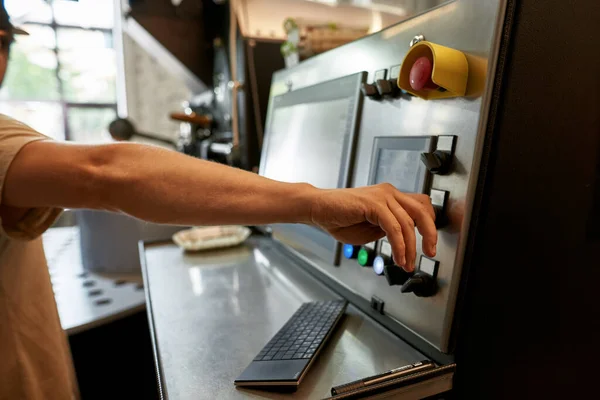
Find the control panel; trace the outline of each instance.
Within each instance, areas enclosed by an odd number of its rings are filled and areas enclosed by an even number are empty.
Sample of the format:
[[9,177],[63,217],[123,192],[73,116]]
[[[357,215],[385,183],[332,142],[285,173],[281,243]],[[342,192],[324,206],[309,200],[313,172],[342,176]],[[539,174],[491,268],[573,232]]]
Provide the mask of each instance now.
[[[435,257],[428,257],[421,251],[422,239],[416,229],[417,251],[414,271],[408,273],[394,261],[391,245],[386,237],[363,245],[339,243],[333,248],[327,247],[328,257],[315,243],[304,240],[298,225],[284,230],[274,229],[274,237],[323,275],[364,301],[366,308],[404,329],[408,330],[439,351],[452,353],[451,334],[465,248],[471,198],[477,179],[482,131],[480,115],[485,91],[467,98],[472,76],[468,73],[480,67],[470,64],[473,59],[485,59],[490,52],[494,13],[484,1],[460,0],[443,6],[415,18],[398,30],[383,31],[320,55],[274,75],[265,140],[269,143],[269,127],[274,121],[298,131],[290,150],[304,148],[307,140],[325,140],[335,127],[356,127],[347,136],[339,136],[339,143],[344,143],[346,152],[335,157],[346,161],[344,173],[340,173],[338,163],[331,157],[313,161],[312,165],[319,165],[319,176],[327,176],[329,168],[347,178],[337,187],[358,187],[386,182],[402,192],[428,194],[435,212],[438,239]],[[288,110],[277,111],[277,97],[361,73],[364,79],[348,80],[343,87],[351,87],[358,97],[346,92],[343,98],[354,99],[352,112],[344,122],[326,109],[340,97],[332,97],[309,113],[307,107],[300,107],[294,120],[279,120],[279,115],[287,115]],[[478,35],[450,37],[448,31],[459,32],[463,23]],[[292,160],[303,155],[288,153],[284,159],[290,163],[286,170],[295,171]],[[313,160],[316,154],[325,154],[315,145],[311,145]],[[486,15],[473,22],[472,15]],[[284,169],[276,167],[272,170],[280,174]],[[271,156],[268,147],[263,156]],[[316,136],[317,126],[323,127]]]

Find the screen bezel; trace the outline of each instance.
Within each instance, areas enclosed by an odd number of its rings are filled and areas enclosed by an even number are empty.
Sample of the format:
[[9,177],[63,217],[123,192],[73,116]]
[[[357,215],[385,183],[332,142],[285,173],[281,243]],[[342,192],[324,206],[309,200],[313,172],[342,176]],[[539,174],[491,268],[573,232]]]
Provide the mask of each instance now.
[[[349,117],[350,124],[349,133],[344,142],[341,161],[339,167],[337,188],[344,188],[349,187],[352,177],[352,172],[357,140],[363,96],[360,87],[366,80],[367,75],[365,71],[301,88],[273,97],[270,102],[266,123],[266,129],[259,171],[260,175],[265,176],[270,139],[271,126],[273,118],[277,108],[301,104],[312,103],[349,98],[353,101],[352,110]],[[341,252],[341,244],[323,230],[315,227],[298,225],[277,224],[271,225],[274,235],[281,233],[293,240],[310,245],[316,255],[320,258],[335,265],[339,265]]]

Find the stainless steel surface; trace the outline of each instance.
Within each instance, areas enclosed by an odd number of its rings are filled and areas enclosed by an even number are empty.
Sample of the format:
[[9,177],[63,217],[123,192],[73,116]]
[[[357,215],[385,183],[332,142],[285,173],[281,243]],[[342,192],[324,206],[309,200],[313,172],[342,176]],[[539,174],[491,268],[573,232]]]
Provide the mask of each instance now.
[[235,389],[233,382],[274,334],[281,328],[303,302],[336,298],[336,295],[299,267],[269,238],[253,237],[240,247],[200,254],[187,254],[173,244],[147,245],[145,251],[145,280],[155,337],[155,349],[167,399],[231,399],[254,398],[283,399],[315,399],[327,397],[331,387],[422,360],[427,358],[361,313],[350,305],[343,320],[307,374],[298,391],[292,395],[246,389]]
[[409,44],[409,47],[411,47],[420,42],[425,40],[425,39],[424,35],[418,34],[420,35],[415,35],[411,40]]
[[88,273],[84,271],[81,260],[78,227],[50,228],[43,236],[44,249],[46,254],[49,270],[62,327],[69,335],[81,332],[127,316],[145,309],[145,300],[141,274],[106,274]]
[[[374,137],[379,136],[426,136],[457,135],[454,168],[449,175],[433,175],[431,188],[449,191],[448,213],[450,224],[440,230],[436,258],[440,263],[437,294],[429,298],[419,298],[411,294],[401,294],[399,288],[387,286],[386,281],[369,269],[358,267],[355,260],[343,260],[339,268],[313,254],[310,248],[292,235],[275,232],[276,236],[324,273],[367,300],[375,295],[385,301],[385,313],[441,351],[447,353],[452,351],[449,341],[470,216],[470,211],[479,170],[479,163],[489,100],[489,93],[496,59],[506,3],[502,0],[457,0],[353,43],[312,58],[291,69],[279,71],[275,74],[271,88],[271,96],[286,92],[290,84],[294,90],[361,71],[368,71],[370,83],[375,71],[401,64],[411,41],[416,35],[424,35],[428,41],[463,51],[467,57],[470,72],[466,97],[428,101],[413,97],[378,100],[364,99],[352,183],[352,187],[365,186],[368,181]],[[419,248],[417,259],[422,255]],[[418,236],[418,247],[422,239]]]

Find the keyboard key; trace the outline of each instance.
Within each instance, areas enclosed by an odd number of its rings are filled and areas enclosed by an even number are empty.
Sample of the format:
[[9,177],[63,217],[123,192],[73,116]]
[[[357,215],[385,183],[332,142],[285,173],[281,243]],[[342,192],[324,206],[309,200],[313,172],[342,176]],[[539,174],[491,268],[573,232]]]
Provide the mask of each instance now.
[[254,361],[267,362],[274,360],[311,359],[316,353],[317,349],[321,348],[325,339],[339,318],[346,303],[342,301],[323,301],[303,304],[286,323],[257,354]]

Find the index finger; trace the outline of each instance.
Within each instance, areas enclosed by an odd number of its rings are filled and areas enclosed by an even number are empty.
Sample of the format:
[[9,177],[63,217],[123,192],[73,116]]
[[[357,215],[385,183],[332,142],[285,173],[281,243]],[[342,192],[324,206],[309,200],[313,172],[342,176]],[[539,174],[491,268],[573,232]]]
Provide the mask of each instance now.
[[406,247],[405,240],[400,223],[389,209],[390,208],[384,207],[378,213],[378,222],[381,228],[385,233],[392,247],[393,255],[398,264],[405,267],[407,261],[406,256]]
[[[398,192],[396,199],[403,207],[414,221],[420,234],[422,235],[423,239],[422,247],[425,254],[430,257],[434,257],[436,254],[437,236],[437,229],[435,225],[434,219],[428,209],[428,207],[411,197]],[[432,208],[431,205],[428,206]]]

